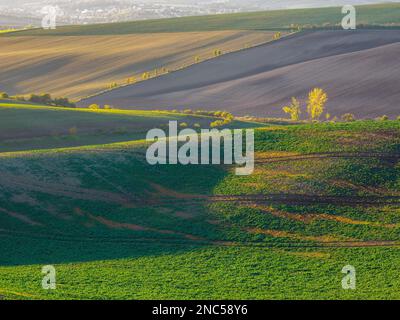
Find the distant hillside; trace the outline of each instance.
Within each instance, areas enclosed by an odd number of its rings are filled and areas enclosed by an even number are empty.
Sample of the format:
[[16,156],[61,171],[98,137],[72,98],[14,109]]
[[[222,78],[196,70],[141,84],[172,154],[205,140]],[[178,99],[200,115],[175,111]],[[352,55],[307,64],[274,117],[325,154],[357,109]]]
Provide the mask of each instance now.
[[398,86],[400,82],[400,66],[395,62],[400,52],[400,32],[393,30],[372,30],[342,31],[327,31],[306,32],[289,36],[280,40],[254,48],[220,57],[158,78],[108,92],[80,102],[82,106],[92,103],[105,103],[120,107],[139,107],[144,109],[159,108],[204,108],[226,110],[238,115],[283,116],[282,106],[287,104],[293,96],[300,98],[304,105],[309,90],[314,87],[322,87],[327,91],[329,98],[328,106],[330,114],[339,116],[348,112],[354,113],[357,117],[374,117],[386,114],[393,117],[400,115],[399,105],[400,101]]
[[19,28],[27,26],[27,25],[40,26],[40,20],[35,18],[22,17],[12,16],[0,14],[0,29],[9,28]]
[[[280,10],[246,13],[214,15],[140,21],[106,24],[98,24],[79,26],[68,26],[60,27],[55,30],[45,30],[39,29],[21,32],[14,34],[14,36],[23,35],[101,35],[162,32],[182,32],[199,31],[222,30],[268,30],[285,29],[290,28],[291,24],[297,24],[307,28],[313,27],[332,26],[340,24],[343,16],[340,7],[329,7],[324,8]],[[400,3],[357,6],[357,24],[376,25],[400,25]]]

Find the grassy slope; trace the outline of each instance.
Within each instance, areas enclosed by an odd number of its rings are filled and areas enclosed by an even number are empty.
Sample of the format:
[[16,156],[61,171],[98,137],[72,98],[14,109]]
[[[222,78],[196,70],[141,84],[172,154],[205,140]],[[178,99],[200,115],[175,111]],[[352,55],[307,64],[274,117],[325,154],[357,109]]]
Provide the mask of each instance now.
[[[68,152],[9,154],[0,160],[2,227],[0,242],[4,252],[0,259],[0,294],[14,298],[300,298],[399,298],[397,270],[400,254],[397,246],[384,247],[384,241],[399,240],[400,213],[398,203],[362,206],[346,204],[329,204],[317,203],[306,205],[284,202],[261,203],[183,202],[191,194],[269,194],[276,193],[350,197],[365,197],[398,195],[400,182],[398,159],[379,157],[321,158],[306,160],[258,163],[253,176],[236,177],[230,169],[216,166],[148,166],[140,154],[144,152],[143,147],[127,143],[116,147],[105,147],[87,153],[84,148]],[[269,159],[296,154],[330,152],[378,152],[398,156],[400,149],[400,121],[376,122],[366,121],[347,124],[327,124],[264,128],[256,132],[256,159]],[[59,287],[50,293],[40,290],[41,264],[57,264]],[[341,290],[341,268],[349,263],[357,268],[357,291]],[[357,248],[348,247],[350,243],[357,243]]]
[[[0,152],[23,150],[72,147],[144,139],[148,130],[158,127],[166,129],[168,121],[175,120],[179,123],[186,122],[190,128],[197,123],[203,128],[208,128],[210,123],[218,119],[216,118],[182,114],[160,111],[96,110],[63,108],[42,106],[12,101],[2,100],[0,104]],[[237,127],[248,126],[251,124],[235,121],[230,125]]]
[[[198,31],[225,30],[273,30],[289,28],[291,24],[298,24],[306,27],[314,25],[318,26],[322,26],[327,23],[334,25],[338,25],[342,19],[341,8],[335,7],[329,8],[301,9],[269,11],[261,12],[218,15],[193,17],[139,21],[109,24],[101,24],[82,26],[70,26],[60,27],[55,30],[43,30],[39,29],[13,33],[12,36],[29,35],[109,35],[139,33]],[[357,24],[380,25],[400,24],[400,5],[396,3],[391,4],[367,5],[357,7]]]

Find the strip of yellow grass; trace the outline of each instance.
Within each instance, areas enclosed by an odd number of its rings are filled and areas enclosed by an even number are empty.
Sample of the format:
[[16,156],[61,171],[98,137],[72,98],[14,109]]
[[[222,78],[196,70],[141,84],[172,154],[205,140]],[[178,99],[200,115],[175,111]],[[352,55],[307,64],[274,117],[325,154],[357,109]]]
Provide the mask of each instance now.
[[22,292],[13,291],[0,288],[0,294],[5,294],[10,295],[17,296],[25,298],[36,299],[39,297],[37,296]]
[[309,236],[297,233],[275,230],[269,230],[265,229],[253,228],[254,229],[250,229],[246,230],[250,233],[255,234],[260,234],[269,235],[278,238],[286,238],[296,240],[300,240],[320,242],[322,243],[339,242],[344,240],[347,241],[353,240],[354,239],[350,239],[328,235],[316,236]]
[[[22,109],[33,110],[49,110],[61,112],[80,112],[102,114],[110,114],[127,115],[136,116],[151,117],[172,116],[177,117],[181,116],[183,117],[187,116],[187,114],[175,112],[158,110],[136,110],[114,109],[98,109],[78,108],[74,108],[58,107],[39,105],[18,103],[18,100],[14,103],[0,103],[0,108]],[[196,115],[191,115],[189,116],[196,117]],[[199,115],[199,117],[205,117],[200,115]]]

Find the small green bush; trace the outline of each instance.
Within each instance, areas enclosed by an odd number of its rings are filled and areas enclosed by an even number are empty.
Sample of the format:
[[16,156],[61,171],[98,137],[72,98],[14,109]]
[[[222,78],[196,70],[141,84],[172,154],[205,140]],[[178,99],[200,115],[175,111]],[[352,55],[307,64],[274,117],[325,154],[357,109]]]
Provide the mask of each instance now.
[[40,94],[40,95],[35,94],[31,94],[29,100],[31,102],[35,103],[48,105],[52,106],[69,107],[74,108],[77,106],[67,98],[59,97],[61,98],[56,98],[52,99],[51,95],[47,93],[44,94]]
[[57,106],[65,107],[69,107],[74,108],[76,107],[75,103],[71,102],[68,98],[56,98],[53,100],[53,104]]
[[53,101],[52,100],[51,95],[47,93],[46,93],[38,95],[34,94],[31,94],[29,100],[29,101],[35,103],[39,103],[49,105],[51,105]]

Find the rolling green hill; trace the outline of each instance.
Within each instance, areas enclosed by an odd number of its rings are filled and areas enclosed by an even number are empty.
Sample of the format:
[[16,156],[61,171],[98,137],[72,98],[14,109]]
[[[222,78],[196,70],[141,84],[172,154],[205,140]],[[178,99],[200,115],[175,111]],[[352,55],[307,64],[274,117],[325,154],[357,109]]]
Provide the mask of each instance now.
[[[169,121],[175,120],[179,123],[186,123],[190,128],[198,124],[201,128],[209,128],[211,122],[218,120],[214,117],[159,111],[118,110],[118,109],[107,110],[103,109],[95,110],[84,108],[65,108],[34,105],[28,103],[2,100],[0,104],[0,152],[24,150],[74,147],[144,139],[148,130],[158,127],[166,129]],[[235,121],[226,127],[249,127],[258,125],[245,122]]]
[[[184,127],[207,128],[220,118],[166,111],[102,110],[52,107],[1,99],[0,107],[0,299],[356,299],[400,299],[400,279],[398,275],[400,259],[400,120],[367,120],[344,123],[339,122],[299,123],[273,121],[264,123],[234,120],[226,128],[253,128],[255,132],[255,169],[250,176],[236,176],[233,165],[149,165],[145,157],[148,144],[144,139],[148,130],[155,128],[167,129],[167,121],[176,120]],[[72,90],[79,95],[106,87],[111,81],[124,80],[135,72],[157,69],[172,64],[192,63],[199,48],[203,49],[203,59],[208,58],[216,47],[226,46],[226,50],[243,49],[251,36],[254,44],[272,37],[272,32],[219,30],[287,30],[292,23],[304,28],[337,26],[342,17],[340,8],[325,8],[247,13],[96,25],[59,27],[55,30],[31,30],[1,34],[4,78],[11,78],[10,94],[17,82],[31,86],[54,84],[54,90]],[[400,26],[400,4],[358,6],[358,24],[394,28]],[[342,268],[347,265],[355,266],[357,274],[357,290],[342,290]],[[41,287],[43,265],[53,265],[56,269],[57,289],[48,291]],[[333,50],[338,42],[326,45],[314,41],[327,50]],[[97,72],[109,75],[99,82]],[[61,70],[61,75],[48,73],[52,70]],[[281,50],[291,55],[297,50]],[[134,64],[132,52],[137,52]]]
[[[322,299],[400,298],[398,277],[400,217],[400,121],[362,121],[358,122],[265,127],[256,130],[256,168],[251,176],[234,176],[233,166],[183,166],[179,165],[149,166],[144,158],[145,146],[134,142],[71,149],[0,154],[0,213],[2,224],[0,230],[0,294],[6,298],[35,299],[125,299],[259,299],[263,298]],[[45,264],[54,264],[57,270],[58,288],[50,292],[41,289],[41,267]],[[357,291],[348,291],[341,289],[342,267],[349,264],[355,266],[357,273]]]
[[[300,25],[304,28],[316,27],[333,26],[339,25],[342,19],[341,8],[337,7],[331,7],[329,8],[303,9],[282,10],[248,13],[229,14],[191,17],[127,22],[108,24],[99,24],[80,26],[67,26],[59,27],[55,30],[47,30],[37,29],[12,33],[8,33],[7,36],[43,35],[111,35],[139,33],[179,32],[223,30],[276,30],[289,29],[292,24]],[[399,26],[400,22],[400,4],[396,3],[390,4],[366,5],[357,7],[357,23],[367,25]]]

